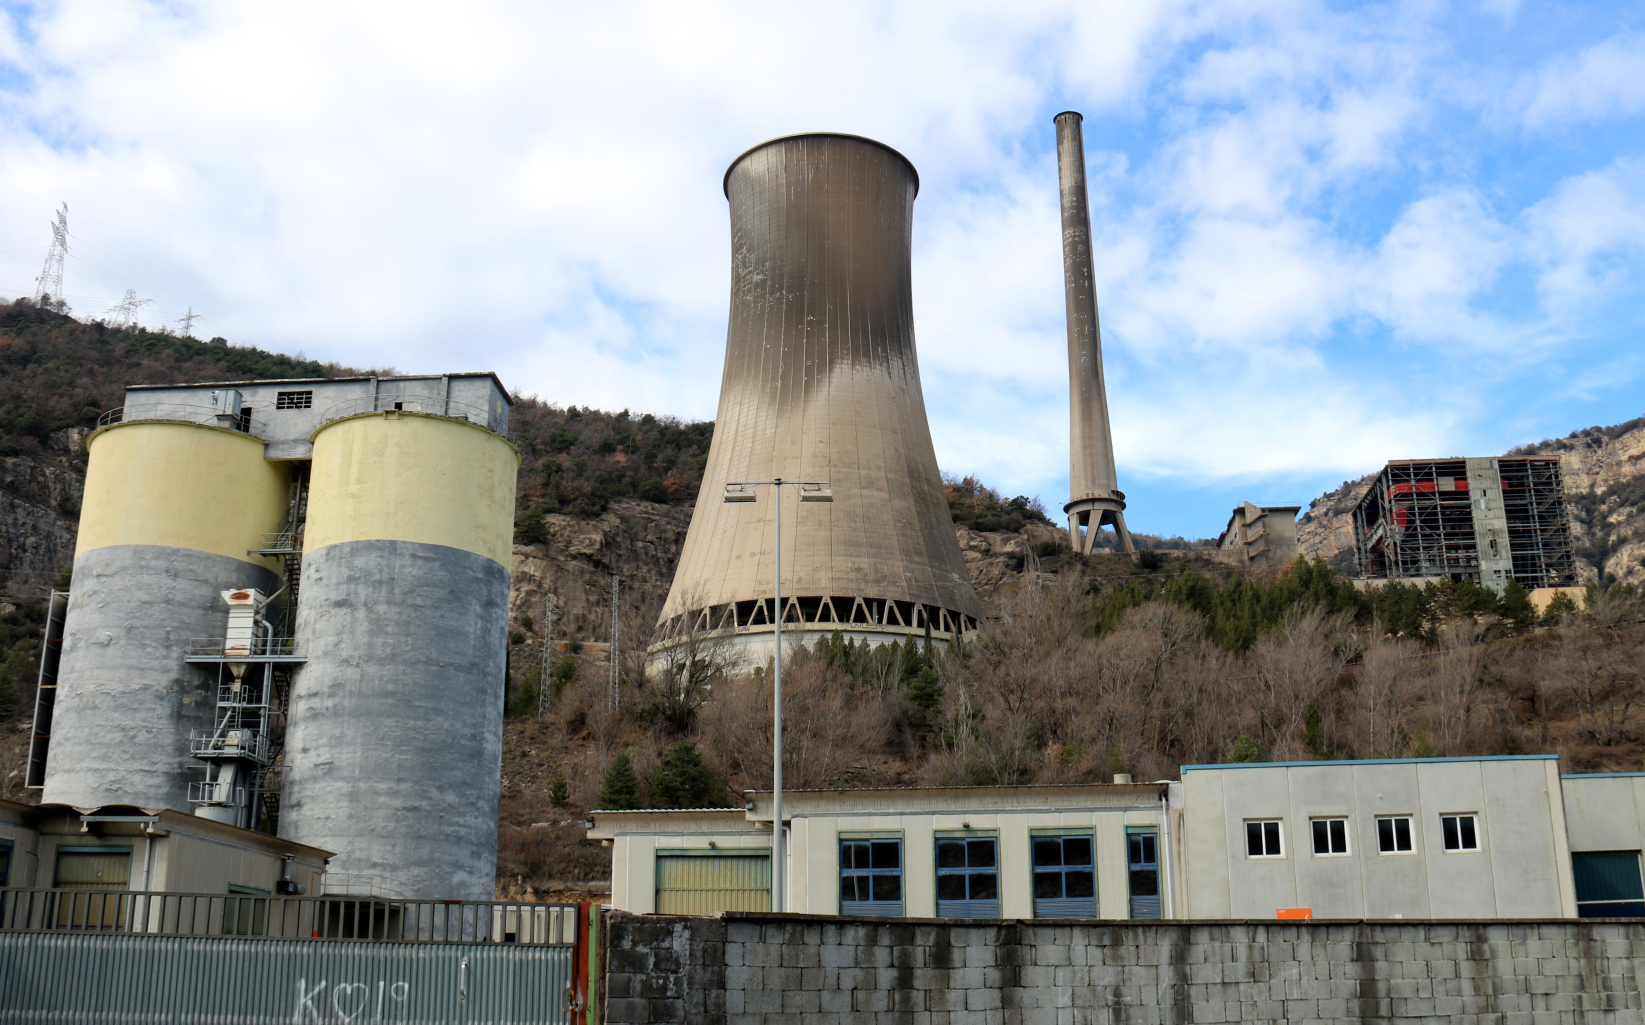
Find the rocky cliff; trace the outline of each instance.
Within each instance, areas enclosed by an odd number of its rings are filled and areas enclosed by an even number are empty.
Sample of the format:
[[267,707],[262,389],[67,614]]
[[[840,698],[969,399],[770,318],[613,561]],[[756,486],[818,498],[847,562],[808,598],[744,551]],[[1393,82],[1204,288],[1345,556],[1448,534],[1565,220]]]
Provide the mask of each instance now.
[[[1560,459],[1576,548],[1579,578],[1586,584],[1606,580],[1639,584],[1645,583],[1645,422],[1645,418],[1610,427],[1592,427],[1561,438],[1515,448],[1505,455],[1556,455]],[[1300,550],[1308,558],[1324,558],[1345,574],[1354,569],[1351,513],[1376,475],[1368,475],[1315,498],[1298,523]]]

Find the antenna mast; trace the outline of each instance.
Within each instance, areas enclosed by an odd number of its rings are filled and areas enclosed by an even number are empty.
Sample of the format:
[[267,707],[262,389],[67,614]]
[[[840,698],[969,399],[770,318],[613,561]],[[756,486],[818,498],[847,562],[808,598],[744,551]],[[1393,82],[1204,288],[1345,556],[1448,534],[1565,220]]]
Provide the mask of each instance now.
[[34,298],[37,305],[66,314],[70,309],[62,295],[65,259],[67,252],[67,205],[65,201],[51,224],[53,239],[46,256],[41,274],[37,279],[38,289]]

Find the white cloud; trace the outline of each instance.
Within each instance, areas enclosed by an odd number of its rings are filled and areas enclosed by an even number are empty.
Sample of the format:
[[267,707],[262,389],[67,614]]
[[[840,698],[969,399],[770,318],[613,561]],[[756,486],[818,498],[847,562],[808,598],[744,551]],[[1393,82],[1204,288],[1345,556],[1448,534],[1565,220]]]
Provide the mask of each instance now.
[[[70,301],[95,315],[131,286],[159,299],[151,324],[195,306],[208,333],[340,361],[419,370],[496,368],[510,385],[555,401],[712,417],[720,378],[727,288],[726,211],[719,178],[736,153],[770,136],[826,128],[878,137],[909,155],[923,175],[914,238],[916,321],[932,428],[943,464],[1052,501],[1066,469],[1065,355],[1051,115],[1066,106],[1085,112],[1099,283],[1122,475],[1200,482],[1263,475],[1354,471],[1397,449],[1444,449],[1486,404],[1439,413],[1403,388],[1402,363],[1434,368],[1515,347],[1514,373],[1592,324],[1592,311],[1638,287],[1642,155],[1569,158],[1536,177],[1481,170],[1481,151],[1515,146],[1481,128],[1474,69],[1460,65],[1440,17],[1421,3],[1345,10],[1306,0],[1273,4],[841,4],[818,10],[724,3],[609,6],[481,3],[462,8],[334,3],[157,5],[119,0],[74,0],[32,12],[0,11],[0,239],[41,237],[49,210],[66,198],[78,249],[69,266]],[[1622,36],[1578,54],[1539,53],[1527,124],[1578,126],[1640,109],[1639,37]],[[41,251],[0,249],[0,291],[28,288]],[[1511,303],[1502,294],[1516,274],[1535,284]]]
[[1634,114],[1645,108],[1645,34],[1629,33],[1608,39],[1588,49],[1573,59],[1557,61],[1541,74],[1524,115],[1525,123],[1532,129],[1554,131],[1568,129],[1572,124]]

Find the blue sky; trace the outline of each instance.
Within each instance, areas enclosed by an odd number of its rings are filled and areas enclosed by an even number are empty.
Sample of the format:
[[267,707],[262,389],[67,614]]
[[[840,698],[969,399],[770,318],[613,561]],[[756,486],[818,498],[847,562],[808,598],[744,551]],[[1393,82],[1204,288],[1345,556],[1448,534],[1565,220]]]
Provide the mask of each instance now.
[[871,135],[907,153],[921,172],[914,251],[915,314],[928,410],[942,467],[1060,506],[1066,486],[1066,371],[1052,115],[1066,108],[1085,113],[1101,311],[1120,478],[1134,530],[1213,537],[1238,501],[1296,505],[1393,457],[1481,453],[1645,414],[1645,8],[1638,4],[1052,3],[465,5],[318,4],[0,3],[0,296],[31,290],[54,206],[67,200],[74,239],[65,290],[79,315],[100,316],[129,286],[155,301],[143,315],[152,325],[201,312],[195,332],[346,363],[422,372],[493,368],[513,387],[558,402],[712,417],[723,356],[729,254],[721,175],[732,156],[768,137],[822,128]]

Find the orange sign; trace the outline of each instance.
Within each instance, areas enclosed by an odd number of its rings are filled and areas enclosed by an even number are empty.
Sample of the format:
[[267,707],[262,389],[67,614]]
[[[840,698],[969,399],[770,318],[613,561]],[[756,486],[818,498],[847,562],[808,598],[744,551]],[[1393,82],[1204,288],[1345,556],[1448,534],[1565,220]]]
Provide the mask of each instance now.
[[1311,920],[1311,908],[1285,908],[1281,909],[1277,909],[1277,918],[1283,920]]

